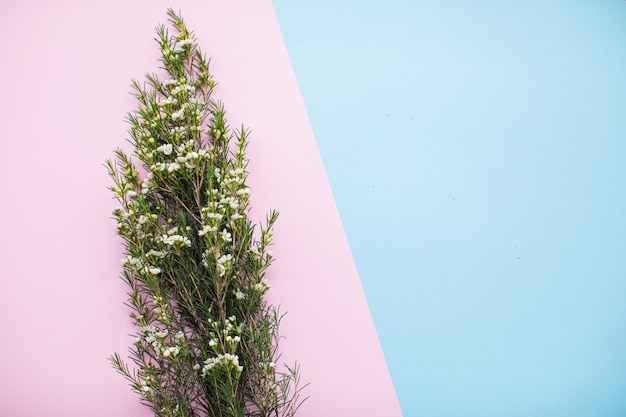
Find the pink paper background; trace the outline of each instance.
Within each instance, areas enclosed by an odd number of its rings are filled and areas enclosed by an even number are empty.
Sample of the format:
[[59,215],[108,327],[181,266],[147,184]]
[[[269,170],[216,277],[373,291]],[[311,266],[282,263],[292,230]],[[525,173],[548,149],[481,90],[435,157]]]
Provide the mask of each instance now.
[[3,159],[0,169],[4,196],[0,209],[5,228],[0,246],[2,260],[0,322],[0,415],[16,417],[47,416],[150,416],[106,359],[115,351],[125,354],[132,339],[126,335],[133,331],[124,306],[126,288],[119,278],[122,248],[110,216],[115,203],[106,187],[110,184],[103,163],[117,146],[128,148],[124,116],[136,106],[128,92],[130,80],[156,70],[158,53],[153,39],[155,25],[164,22],[167,6],[182,10],[188,25],[193,28],[204,51],[212,58],[212,70],[219,83],[216,95],[225,102],[232,127],[243,122],[253,130],[249,151],[254,214],[259,220],[271,207],[281,211],[273,251],[277,259],[268,277],[274,284],[269,296],[288,313],[282,326],[284,359],[301,363],[303,379],[311,384],[300,416],[400,416],[401,413],[291,66],[270,0],[154,2],[149,0],[94,2],[62,0],[0,3],[1,80],[0,119]]

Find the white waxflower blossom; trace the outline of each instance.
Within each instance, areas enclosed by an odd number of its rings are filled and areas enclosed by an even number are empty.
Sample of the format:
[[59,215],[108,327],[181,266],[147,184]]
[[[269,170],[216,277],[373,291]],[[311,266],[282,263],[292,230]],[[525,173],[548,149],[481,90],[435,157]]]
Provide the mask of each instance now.
[[202,368],[202,375],[205,376],[210,370],[216,366],[220,361],[218,358],[209,358],[203,362],[205,364]]
[[148,178],[146,178],[142,181],[141,186],[141,192],[142,194],[146,194],[153,188],[151,180]]
[[180,126],[170,129],[170,134],[172,135],[181,134],[186,132],[186,127],[184,126]]
[[260,282],[254,285],[254,287],[257,291],[264,292],[271,288],[271,286],[269,282],[264,278],[260,281]]
[[[193,93],[196,91],[195,87],[188,84],[185,84],[178,86],[170,92],[173,96],[182,92],[189,92]],[[190,100],[190,102],[195,103],[198,101],[194,99],[195,100]]]
[[226,263],[232,259],[232,255],[230,254],[224,254],[226,255],[222,255],[218,260],[218,262],[223,264]]
[[193,44],[193,39],[187,38],[188,39],[183,39],[178,42],[179,47],[180,46],[184,46]]
[[172,119],[175,120],[181,119],[184,115],[184,107],[179,110],[173,113],[172,114]]
[[180,350],[181,349],[177,346],[171,346],[163,350],[163,356],[166,357],[172,356],[175,357],[179,354]]
[[160,171],[162,172],[166,170],[167,169],[167,165],[161,162],[157,162],[159,163],[154,164],[149,168],[154,171]]
[[172,246],[179,242],[183,245],[188,246],[186,247],[191,247],[191,241],[186,237],[178,235],[171,235],[165,234],[160,237],[161,241],[169,246]]
[[202,255],[202,263],[205,268],[208,268],[209,266],[207,260],[208,255],[209,257],[209,251],[207,250],[205,250]]
[[180,164],[176,163],[177,162],[173,162],[168,164],[167,165],[167,170],[170,174],[171,173],[180,169]]
[[158,147],[157,146],[157,150],[165,155],[170,155],[172,152],[173,148],[172,144],[165,144]]
[[218,260],[217,266],[219,273],[220,276],[224,276],[226,271],[226,267],[229,262],[230,262],[232,258],[232,254],[225,254],[227,255],[222,255]]
[[249,248],[249,252],[252,254],[253,258],[258,259],[262,256],[261,255],[256,245],[254,245]]
[[210,219],[215,219],[219,221],[223,218],[223,215],[220,213],[212,213],[210,212],[206,214],[206,217]]
[[127,256],[121,259],[121,262],[122,266],[128,266],[126,265],[135,266],[139,266],[141,263],[142,262],[138,259],[130,255]]
[[204,236],[209,231],[210,227],[209,225],[205,225],[202,229],[198,230],[198,236]]
[[170,95],[167,98],[163,99],[160,100],[159,105],[163,107],[164,106],[177,104],[178,102],[178,100]]
[[223,230],[220,235],[221,235],[222,240],[225,242],[230,242],[232,241],[232,237],[231,233],[229,233],[227,229],[223,229]]
[[220,205],[224,205],[227,204],[229,205],[231,209],[236,210],[239,206],[239,202],[236,198],[230,197],[225,197],[227,198],[222,198],[219,202]]
[[169,253],[166,251],[159,251],[152,249],[146,254],[149,256],[154,256],[160,258],[164,258]]

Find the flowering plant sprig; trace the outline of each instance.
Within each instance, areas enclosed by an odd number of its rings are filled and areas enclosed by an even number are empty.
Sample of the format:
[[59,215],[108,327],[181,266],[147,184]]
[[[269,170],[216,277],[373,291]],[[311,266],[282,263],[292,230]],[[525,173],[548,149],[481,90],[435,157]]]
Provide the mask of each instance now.
[[[145,83],[133,82],[132,87],[140,105],[128,118],[135,157],[116,150],[116,159],[107,161],[108,171],[113,180],[111,188],[121,205],[114,212],[118,233],[125,241],[126,255],[122,260],[123,278],[130,288],[128,305],[138,330],[131,352],[132,368],[116,352],[111,359],[114,367],[125,376],[145,404],[158,416],[266,417],[273,416],[293,416],[301,404],[298,365],[277,367],[280,315],[277,308],[268,304],[263,297],[270,287],[264,273],[273,261],[271,250],[272,228],[279,214],[271,210],[258,234],[249,217],[250,189],[247,185],[246,154],[248,131],[243,127],[234,131],[228,127],[223,104],[211,98],[216,83],[209,72],[209,63],[180,16],[170,9],[168,14],[173,36],[163,24],[156,29],[166,79],[148,73]],[[138,169],[132,160],[141,161]]]

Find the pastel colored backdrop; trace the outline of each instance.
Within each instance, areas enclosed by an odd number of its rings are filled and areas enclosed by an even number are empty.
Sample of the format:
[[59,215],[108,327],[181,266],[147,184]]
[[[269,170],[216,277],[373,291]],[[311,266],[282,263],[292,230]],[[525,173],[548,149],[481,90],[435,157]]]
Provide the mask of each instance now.
[[269,274],[272,300],[288,313],[282,325],[284,360],[300,362],[303,381],[311,383],[300,416],[401,416],[400,410],[355,268],[273,10],[270,0],[156,2],[147,0],[94,2],[64,1],[0,2],[0,44],[4,63],[0,68],[0,134],[4,158],[0,167],[3,189],[0,215],[3,220],[0,319],[0,416],[23,417],[48,416],[146,416],[150,414],[106,360],[115,350],[124,354],[134,339],[124,303],[126,288],[119,278],[122,249],[110,213],[116,205],[106,187],[111,184],[103,164],[117,146],[128,148],[125,115],[136,106],[129,89],[130,80],[158,69],[154,27],[165,20],[167,7],[180,8],[203,48],[212,59],[212,70],[219,83],[215,95],[225,102],[233,127],[244,123],[253,130],[249,149],[253,214],[259,221],[271,207],[282,212],[275,233],[275,262]]
[[440,1],[274,0],[274,5],[405,416],[524,417],[616,417],[626,415],[626,117],[626,2],[620,0]]

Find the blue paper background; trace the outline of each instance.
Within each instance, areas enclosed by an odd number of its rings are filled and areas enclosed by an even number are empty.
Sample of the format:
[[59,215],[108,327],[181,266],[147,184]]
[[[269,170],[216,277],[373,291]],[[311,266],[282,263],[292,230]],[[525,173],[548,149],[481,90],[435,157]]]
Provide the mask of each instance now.
[[[277,0],[273,1],[405,417],[626,416],[626,117],[626,2],[614,0],[445,1]],[[338,352],[349,360],[351,352]]]

